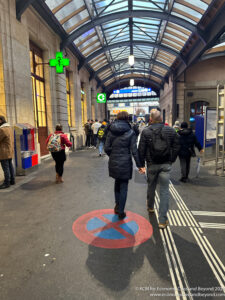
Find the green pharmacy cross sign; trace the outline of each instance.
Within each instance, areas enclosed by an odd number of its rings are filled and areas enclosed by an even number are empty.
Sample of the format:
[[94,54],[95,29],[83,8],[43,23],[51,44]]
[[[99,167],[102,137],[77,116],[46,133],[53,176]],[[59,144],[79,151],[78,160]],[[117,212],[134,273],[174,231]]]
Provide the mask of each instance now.
[[106,93],[98,93],[97,96],[97,103],[106,103]]
[[56,67],[56,73],[62,74],[63,72],[64,74],[64,67],[69,66],[70,64],[70,60],[67,58],[63,58],[63,53],[61,52],[56,52],[56,58],[54,59],[50,59],[49,61],[49,65],[52,67]]

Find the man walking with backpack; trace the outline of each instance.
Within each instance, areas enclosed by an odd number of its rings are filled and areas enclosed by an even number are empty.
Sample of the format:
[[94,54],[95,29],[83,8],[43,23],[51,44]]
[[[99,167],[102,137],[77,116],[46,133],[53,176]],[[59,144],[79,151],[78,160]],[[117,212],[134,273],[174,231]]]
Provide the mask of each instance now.
[[106,138],[106,128],[107,130],[106,124],[107,126],[106,122],[102,122],[102,124],[100,128],[98,129],[97,136],[99,143],[99,156],[101,157],[103,153],[103,150]]
[[96,119],[94,123],[92,124],[93,136],[94,146],[96,149],[97,145],[98,135],[98,131],[101,126],[101,123]]
[[145,173],[145,160],[147,163],[147,177],[148,181],[147,200],[147,209],[149,213],[154,213],[155,193],[157,182],[160,186],[159,223],[159,228],[163,229],[167,227],[168,223],[167,212],[169,208],[169,181],[172,162],[175,162],[180,146],[178,136],[174,129],[163,124],[160,112],[156,109],[152,109],[150,113],[150,126],[143,130],[139,145],[139,154],[142,166],[141,172]]

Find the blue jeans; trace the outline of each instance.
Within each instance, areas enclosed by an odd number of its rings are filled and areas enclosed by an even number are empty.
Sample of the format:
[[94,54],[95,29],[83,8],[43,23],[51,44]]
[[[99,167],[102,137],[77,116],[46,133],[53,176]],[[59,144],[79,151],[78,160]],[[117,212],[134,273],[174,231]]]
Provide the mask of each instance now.
[[99,154],[102,154],[104,145],[104,141],[99,140]]
[[4,177],[5,177],[4,183],[8,185],[10,184],[10,181],[14,181],[15,179],[14,168],[12,163],[12,159],[7,159],[5,160],[1,160],[1,165],[4,173]]
[[160,197],[159,210],[159,221],[160,223],[164,223],[168,220],[167,215],[167,214],[169,207],[169,183],[171,167],[171,164],[156,164],[152,165],[148,165],[148,170],[147,174],[148,178],[147,202],[147,206],[150,208],[154,208],[155,198],[155,192],[157,184],[158,182],[160,186],[159,199]]
[[128,180],[116,179],[115,182],[114,190],[115,196],[115,201],[118,206],[119,204],[119,212],[120,214],[124,213],[124,210],[126,202],[127,197],[128,185]]

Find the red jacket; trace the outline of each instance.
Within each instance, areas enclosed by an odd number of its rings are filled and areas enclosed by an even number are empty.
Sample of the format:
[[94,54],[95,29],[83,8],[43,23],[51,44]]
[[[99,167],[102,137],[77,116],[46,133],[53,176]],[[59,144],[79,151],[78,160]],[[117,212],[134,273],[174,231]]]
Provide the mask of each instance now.
[[[65,146],[70,147],[72,146],[72,144],[68,139],[66,134],[63,133],[65,132],[59,131],[55,131],[55,134],[60,134],[61,136],[61,146],[62,150],[65,150]],[[50,138],[53,134],[50,134],[47,139],[46,142],[47,145]]]

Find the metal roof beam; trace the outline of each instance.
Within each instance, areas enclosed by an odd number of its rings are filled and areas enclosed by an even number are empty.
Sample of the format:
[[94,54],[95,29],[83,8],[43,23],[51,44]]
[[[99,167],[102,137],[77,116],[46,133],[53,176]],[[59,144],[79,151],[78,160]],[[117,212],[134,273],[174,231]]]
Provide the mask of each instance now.
[[[79,65],[79,70],[85,65],[96,57],[103,53],[104,53],[109,50],[122,47],[130,46],[130,41],[123,41],[125,42],[120,42],[105,46],[93,53],[89,56],[84,59],[86,60],[81,61]],[[139,40],[137,41],[133,41],[133,46],[136,45],[144,46],[149,47],[157,48],[161,50],[169,53],[180,59],[185,63],[184,59],[179,53],[171,48],[165,46],[157,43]]]
[[[160,84],[148,78],[133,77],[133,78],[136,82],[135,85],[142,86],[144,86],[144,82],[150,85],[148,86],[152,88],[152,90],[156,91],[157,94],[159,94],[159,90],[163,88]],[[122,78],[124,79],[120,79],[120,83],[119,81],[115,81],[109,85],[105,87],[104,91],[105,90],[107,92],[112,92],[113,89],[117,87],[121,87],[122,89],[122,83],[124,87],[129,86],[129,78]]]
[[98,14],[98,16],[102,15],[106,9],[107,10],[115,1],[116,0],[112,0],[109,4],[104,7]]
[[32,2],[36,1],[34,0],[17,0],[16,3],[16,16],[18,20],[20,20],[22,15]]
[[[130,55],[133,55],[133,18],[129,18],[129,26],[130,42]],[[128,0],[128,10],[130,13],[133,9],[133,0]]]
[[[100,26],[103,36],[106,46],[108,46],[108,42],[105,34],[104,29],[102,25],[100,25]],[[99,19],[99,14],[96,6],[94,0],[92,0],[92,2],[94,9],[96,13],[96,15]],[[105,55],[108,62],[109,63],[110,61],[107,55]],[[113,60],[111,53],[111,52],[109,53],[111,60]],[[103,48],[103,43],[102,43],[100,38],[99,37],[100,42],[102,45]],[[112,1],[111,4],[113,3]]]
[[[120,60],[114,61],[109,64],[104,66],[95,72],[95,74],[93,74],[93,77],[90,77],[90,81],[91,80],[96,76],[106,70],[112,66],[119,64],[123,64],[129,61],[127,60],[129,59],[122,59]],[[152,60],[147,59],[143,58],[135,58],[135,62],[142,62],[152,64],[154,64],[159,67],[166,69],[168,71],[171,69],[166,65],[157,61],[152,59]]]
[[206,54],[200,57],[199,61],[201,61],[211,59],[217,57],[225,57],[225,51],[220,51],[222,52],[217,52]]
[[213,20],[205,29],[206,35],[206,44],[204,44],[199,41],[194,45],[193,49],[189,52],[187,57],[186,58],[186,66],[180,64],[180,65],[176,68],[174,76],[176,80],[186,69],[189,66],[198,60],[199,57],[207,50],[211,47],[213,47],[217,39],[221,36],[224,31],[225,33],[225,2],[220,8]]
[[174,23],[183,27],[184,28],[188,29],[189,31],[194,32],[199,35],[204,42],[205,38],[205,35],[203,31],[196,26],[189,22],[179,17],[169,14],[166,12],[162,12],[147,10],[134,10],[130,11],[125,11],[114,13],[99,17],[94,18],[93,20],[87,23],[76,30],[70,34],[67,38],[62,41],[61,46],[62,49],[75,40],[80,36],[86,32],[87,32],[96,26],[115,20],[127,18],[148,18],[146,17],[153,18],[164,20]]
[[[44,0],[40,0],[36,1],[33,1],[32,4],[33,7],[38,13],[45,21],[48,25],[62,40],[66,37],[66,33],[65,31],[48,6],[47,5]],[[68,48],[73,54],[76,57],[80,60],[84,59],[84,57],[77,47],[73,43],[68,46]],[[90,66],[91,65],[86,65],[85,67],[90,74],[92,77],[92,75],[94,71]],[[99,84],[100,80],[98,77],[97,77],[95,79]],[[104,85],[102,85],[102,88],[104,88]]]
[[[160,75],[151,71],[147,71],[143,69],[133,69],[129,70],[125,70],[120,72],[117,72],[109,76],[100,82],[104,83],[103,84],[109,80],[115,77],[115,76],[119,76],[127,74],[138,73],[146,73],[154,76],[160,79],[161,80],[162,80],[165,78]],[[99,87],[98,85],[97,88]]]

